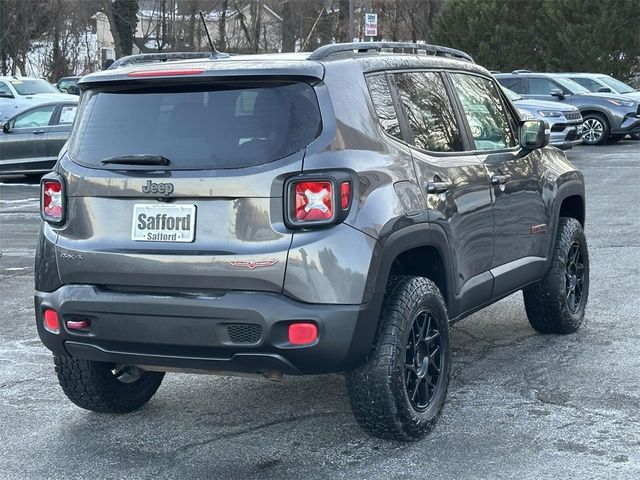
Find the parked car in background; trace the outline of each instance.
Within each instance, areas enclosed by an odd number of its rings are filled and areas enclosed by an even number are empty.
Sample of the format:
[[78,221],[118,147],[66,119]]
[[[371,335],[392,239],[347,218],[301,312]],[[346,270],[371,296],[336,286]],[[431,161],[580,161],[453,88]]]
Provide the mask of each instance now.
[[[583,86],[592,92],[611,93],[623,95],[630,99],[640,102],[640,92],[627,84],[608,75],[591,73],[564,73],[559,75],[567,77]],[[630,137],[640,141],[640,133],[632,133]]]
[[608,93],[593,93],[569,78],[557,74],[517,71],[510,74],[495,74],[496,79],[505,87],[527,98],[549,101],[560,102],[578,107],[583,117],[583,128],[582,137],[584,143],[592,145],[618,141],[626,135],[640,132],[640,106],[638,102],[623,95]]
[[550,128],[550,144],[564,151],[582,143],[582,125],[583,121],[582,116],[578,108],[570,105],[563,105],[560,109],[557,102],[550,102],[527,99],[505,87],[502,87],[509,98],[520,112],[523,119],[526,117],[546,121]]
[[79,76],[70,76],[68,77],[64,77],[60,78],[56,84],[56,87],[60,92],[75,95],[79,95],[80,91],[77,85],[78,81],[81,77]]
[[55,164],[59,152],[70,134],[77,107],[77,96],[70,101],[54,102],[32,107],[14,116],[2,124],[2,133],[0,133],[0,174],[36,174],[50,171]]
[[62,93],[53,86],[43,79],[26,77],[12,76],[10,77],[0,77],[0,121],[4,121],[30,107],[46,103],[60,101],[77,102],[77,97]]

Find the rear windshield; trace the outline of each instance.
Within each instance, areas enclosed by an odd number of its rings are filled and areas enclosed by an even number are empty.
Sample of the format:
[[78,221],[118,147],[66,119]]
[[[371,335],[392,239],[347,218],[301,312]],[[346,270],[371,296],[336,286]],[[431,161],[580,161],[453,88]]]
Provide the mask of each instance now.
[[71,139],[69,152],[73,161],[89,167],[103,167],[101,160],[120,156],[143,155],[163,156],[170,160],[169,169],[241,168],[271,162],[300,150],[317,138],[321,129],[321,117],[314,89],[306,83],[295,82],[283,84],[237,84],[200,87],[197,91],[192,87],[168,87],[119,91],[90,91],[86,93],[81,112]]

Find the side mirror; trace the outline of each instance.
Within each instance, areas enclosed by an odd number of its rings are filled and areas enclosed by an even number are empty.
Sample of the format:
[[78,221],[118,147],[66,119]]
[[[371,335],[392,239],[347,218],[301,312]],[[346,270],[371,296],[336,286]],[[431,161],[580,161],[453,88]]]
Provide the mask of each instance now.
[[523,148],[529,150],[533,150],[545,147],[549,144],[550,129],[546,121],[540,120],[527,120],[522,123],[520,131],[520,142]]
[[599,87],[598,90],[598,92],[603,93],[612,93],[612,90],[608,87]]
[[556,97],[561,100],[565,98],[565,96],[562,90],[555,88],[557,89],[553,89],[550,91],[550,95]]
[[10,133],[11,130],[9,122],[8,121],[3,123],[2,124],[2,129],[3,133]]
[[76,85],[71,85],[67,87],[67,89],[66,93],[73,95],[80,95],[80,90],[78,86]]
[[13,99],[14,97],[14,96],[11,92],[3,91],[1,92],[0,93],[0,98],[6,98]]

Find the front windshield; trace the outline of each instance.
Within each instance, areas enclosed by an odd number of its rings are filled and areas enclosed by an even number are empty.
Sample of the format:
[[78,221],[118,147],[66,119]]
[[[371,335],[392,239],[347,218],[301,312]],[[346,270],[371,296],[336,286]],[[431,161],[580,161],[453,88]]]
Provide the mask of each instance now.
[[597,78],[608,86],[615,92],[622,94],[630,93],[636,91],[626,84],[614,78],[607,76],[602,76]]
[[31,95],[45,93],[61,93],[56,88],[44,80],[40,79],[17,79],[9,81],[19,95]]
[[554,77],[554,79],[573,94],[581,94],[590,93],[590,91],[586,88],[574,81],[570,79],[566,78]]
[[514,101],[523,100],[524,97],[523,97],[511,90],[505,87],[501,87],[511,101]]

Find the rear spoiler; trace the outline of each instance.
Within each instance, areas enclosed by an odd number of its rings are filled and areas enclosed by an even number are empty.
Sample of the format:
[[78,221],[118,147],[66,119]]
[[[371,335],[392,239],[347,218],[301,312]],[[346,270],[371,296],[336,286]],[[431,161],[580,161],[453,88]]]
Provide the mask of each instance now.
[[324,66],[317,62],[306,61],[278,60],[249,59],[236,57],[224,58],[213,60],[208,55],[205,59],[200,58],[190,61],[170,61],[159,63],[131,64],[114,69],[109,69],[84,76],[77,84],[83,90],[100,87],[108,87],[117,83],[130,85],[182,83],[186,82],[205,83],[221,79],[238,80],[252,79],[293,80],[304,81],[311,84],[318,84],[324,77]]

